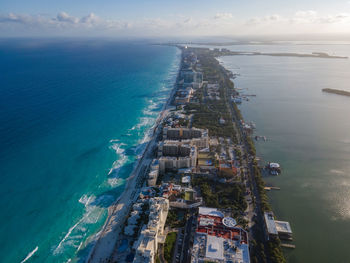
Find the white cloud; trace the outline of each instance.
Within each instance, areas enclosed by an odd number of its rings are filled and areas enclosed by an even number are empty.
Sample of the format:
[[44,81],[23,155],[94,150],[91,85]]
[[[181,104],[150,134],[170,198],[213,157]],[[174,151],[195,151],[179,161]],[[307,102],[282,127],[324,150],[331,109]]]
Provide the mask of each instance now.
[[24,15],[18,14],[10,13],[6,15],[0,15],[0,23],[11,23],[26,24],[30,24],[39,23],[44,19],[40,16],[36,16]]
[[291,19],[290,21],[293,23],[313,23],[317,21],[318,17],[318,15],[316,11],[310,10],[306,10],[308,11],[297,11]]
[[56,16],[57,21],[61,22],[65,22],[69,23],[76,24],[79,22],[79,19],[75,17],[71,16],[64,12],[60,12],[57,16],[57,18]]
[[194,36],[203,35],[207,36],[212,35],[275,34],[297,34],[320,33],[350,33],[350,13],[343,13],[322,15],[313,10],[301,10],[290,16],[283,16],[278,14],[274,14],[251,18],[246,20],[238,19],[231,13],[220,13],[207,17],[200,17],[170,16],[166,19],[159,18],[128,20],[117,20],[119,19],[107,20],[102,18],[93,13],[80,17],[73,16],[65,12],[61,12],[53,17],[46,15],[34,15],[12,14],[0,15],[0,34],[5,35],[9,35],[15,32],[19,35],[24,34],[29,35],[33,32],[43,35],[103,35],[108,36],[112,35],[127,36]]
[[99,24],[97,23],[102,22],[100,18],[93,13],[90,13],[90,14],[86,16],[81,18],[80,21],[82,23],[93,25],[94,24]]
[[279,15],[275,14],[274,15],[270,15],[262,17],[258,17],[252,18],[246,21],[245,24],[249,26],[253,26],[265,24],[269,24],[279,22],[286,20],[285,19]]
[[230,13],[217,13],[214,17],[214,19],[229,19],[233,18],[233,15]]

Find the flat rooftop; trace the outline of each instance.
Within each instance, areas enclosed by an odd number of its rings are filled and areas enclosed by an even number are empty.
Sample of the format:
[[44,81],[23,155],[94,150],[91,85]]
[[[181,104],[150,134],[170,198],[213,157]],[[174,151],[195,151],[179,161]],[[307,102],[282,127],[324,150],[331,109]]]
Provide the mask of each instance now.
[[207,235],[206,252],[205,256],[206,258],[210,258],[216,260],[224,260],[224,256],[223,251],[224,251],[223,247],[223,243],[224,239],[218,237]]
[[283,221],[276,221],[275,219],[275,222],[276,228],[279,233],[283,233],[292,234],[292,232],[289,222]]
[[192,251],[191,256],[191,263],[215,262],[244,263],[250,263],[249,248],[248,244],[241,243],[237,240],[226,239],[221,237],[213,236],[206,234],[196,233],[194,238],[194,242]]
[[278,233],[275,222],[274,217],[272,212],[265,212],[264,215],[264,217],[268,233],[271,234],[278,235]]

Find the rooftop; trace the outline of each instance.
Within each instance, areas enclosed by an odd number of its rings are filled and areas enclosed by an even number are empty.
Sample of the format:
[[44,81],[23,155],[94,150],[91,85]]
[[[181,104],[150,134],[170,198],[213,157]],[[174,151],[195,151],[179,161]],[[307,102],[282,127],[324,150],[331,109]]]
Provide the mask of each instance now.
[[292,234],[292,232],[289,222],[283,221],[276,221],[275,219],[275,222],[276,228],[279,233],[283,233]]
[[230,227],[231,228],[235,227],[237,223],[236,220],[230,217],[227,217],[223,218],[222,222],[226,227]]
[[269,166],[271,168],[280,168],[280,165],[277,163],[270,163]]
[[190,183],[191,181],[191,177],[189,176],[183,176],[182,179],[182,183]]
[[268,233],[271,234],[277,235],[278,233],[275,222],[273,213],[271,212],[265,212],[264,215],[266,225]]
[[224,239],[222,238],[217,237],[208,235],[207,237],[206,252],[205,257],[217,260],[222,260],[224,259],[223,250],[223,243]]
[[199,215],[206,215],[220,217],[224,217],[223,213],[219,211],[215,208],[201,207],[199,207]]

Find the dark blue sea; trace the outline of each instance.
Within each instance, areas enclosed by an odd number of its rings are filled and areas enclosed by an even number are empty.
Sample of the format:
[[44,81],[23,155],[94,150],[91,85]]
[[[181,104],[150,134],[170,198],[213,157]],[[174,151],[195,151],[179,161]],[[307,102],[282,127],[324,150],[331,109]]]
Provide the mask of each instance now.
[[139,42],[135,43],[119,42],[108,40],[52,40],[15,39],[0,41],[0,182],[0,246],[1,262],[71,262],[82,261],[88,252],[96,234],[103,224],[107,214],[107,208],[121,193],[137,157],[148,138],[149,131],[169,95],[175,80],[180,60],[180,52],[174,47],[153,45]]

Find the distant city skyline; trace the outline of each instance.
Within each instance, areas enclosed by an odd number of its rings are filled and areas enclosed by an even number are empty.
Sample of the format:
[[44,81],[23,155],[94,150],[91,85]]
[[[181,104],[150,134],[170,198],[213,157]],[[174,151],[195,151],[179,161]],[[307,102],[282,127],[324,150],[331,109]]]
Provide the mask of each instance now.
[[311,35],[336,34],[350,37],[350,1],[346,0],[342,1],[309,0],[288,2],[275,0],[265,1],[252,0],[248,1],[230,1],[226,0],[210,1],[182,1],[162,1],[158,0],[140,1],[133,0],[127,1],[121,1],[103,0],[99,1],[85,0],[67,1],[69,0],[53,1],[33,0],[29,1],[19,0],[3,0],[0,6],[0,37],[17,36],[79,36],[132,37],[171,37],[206,36],[225,36],[230,37],[255,35],[259,36],[278,35]]

